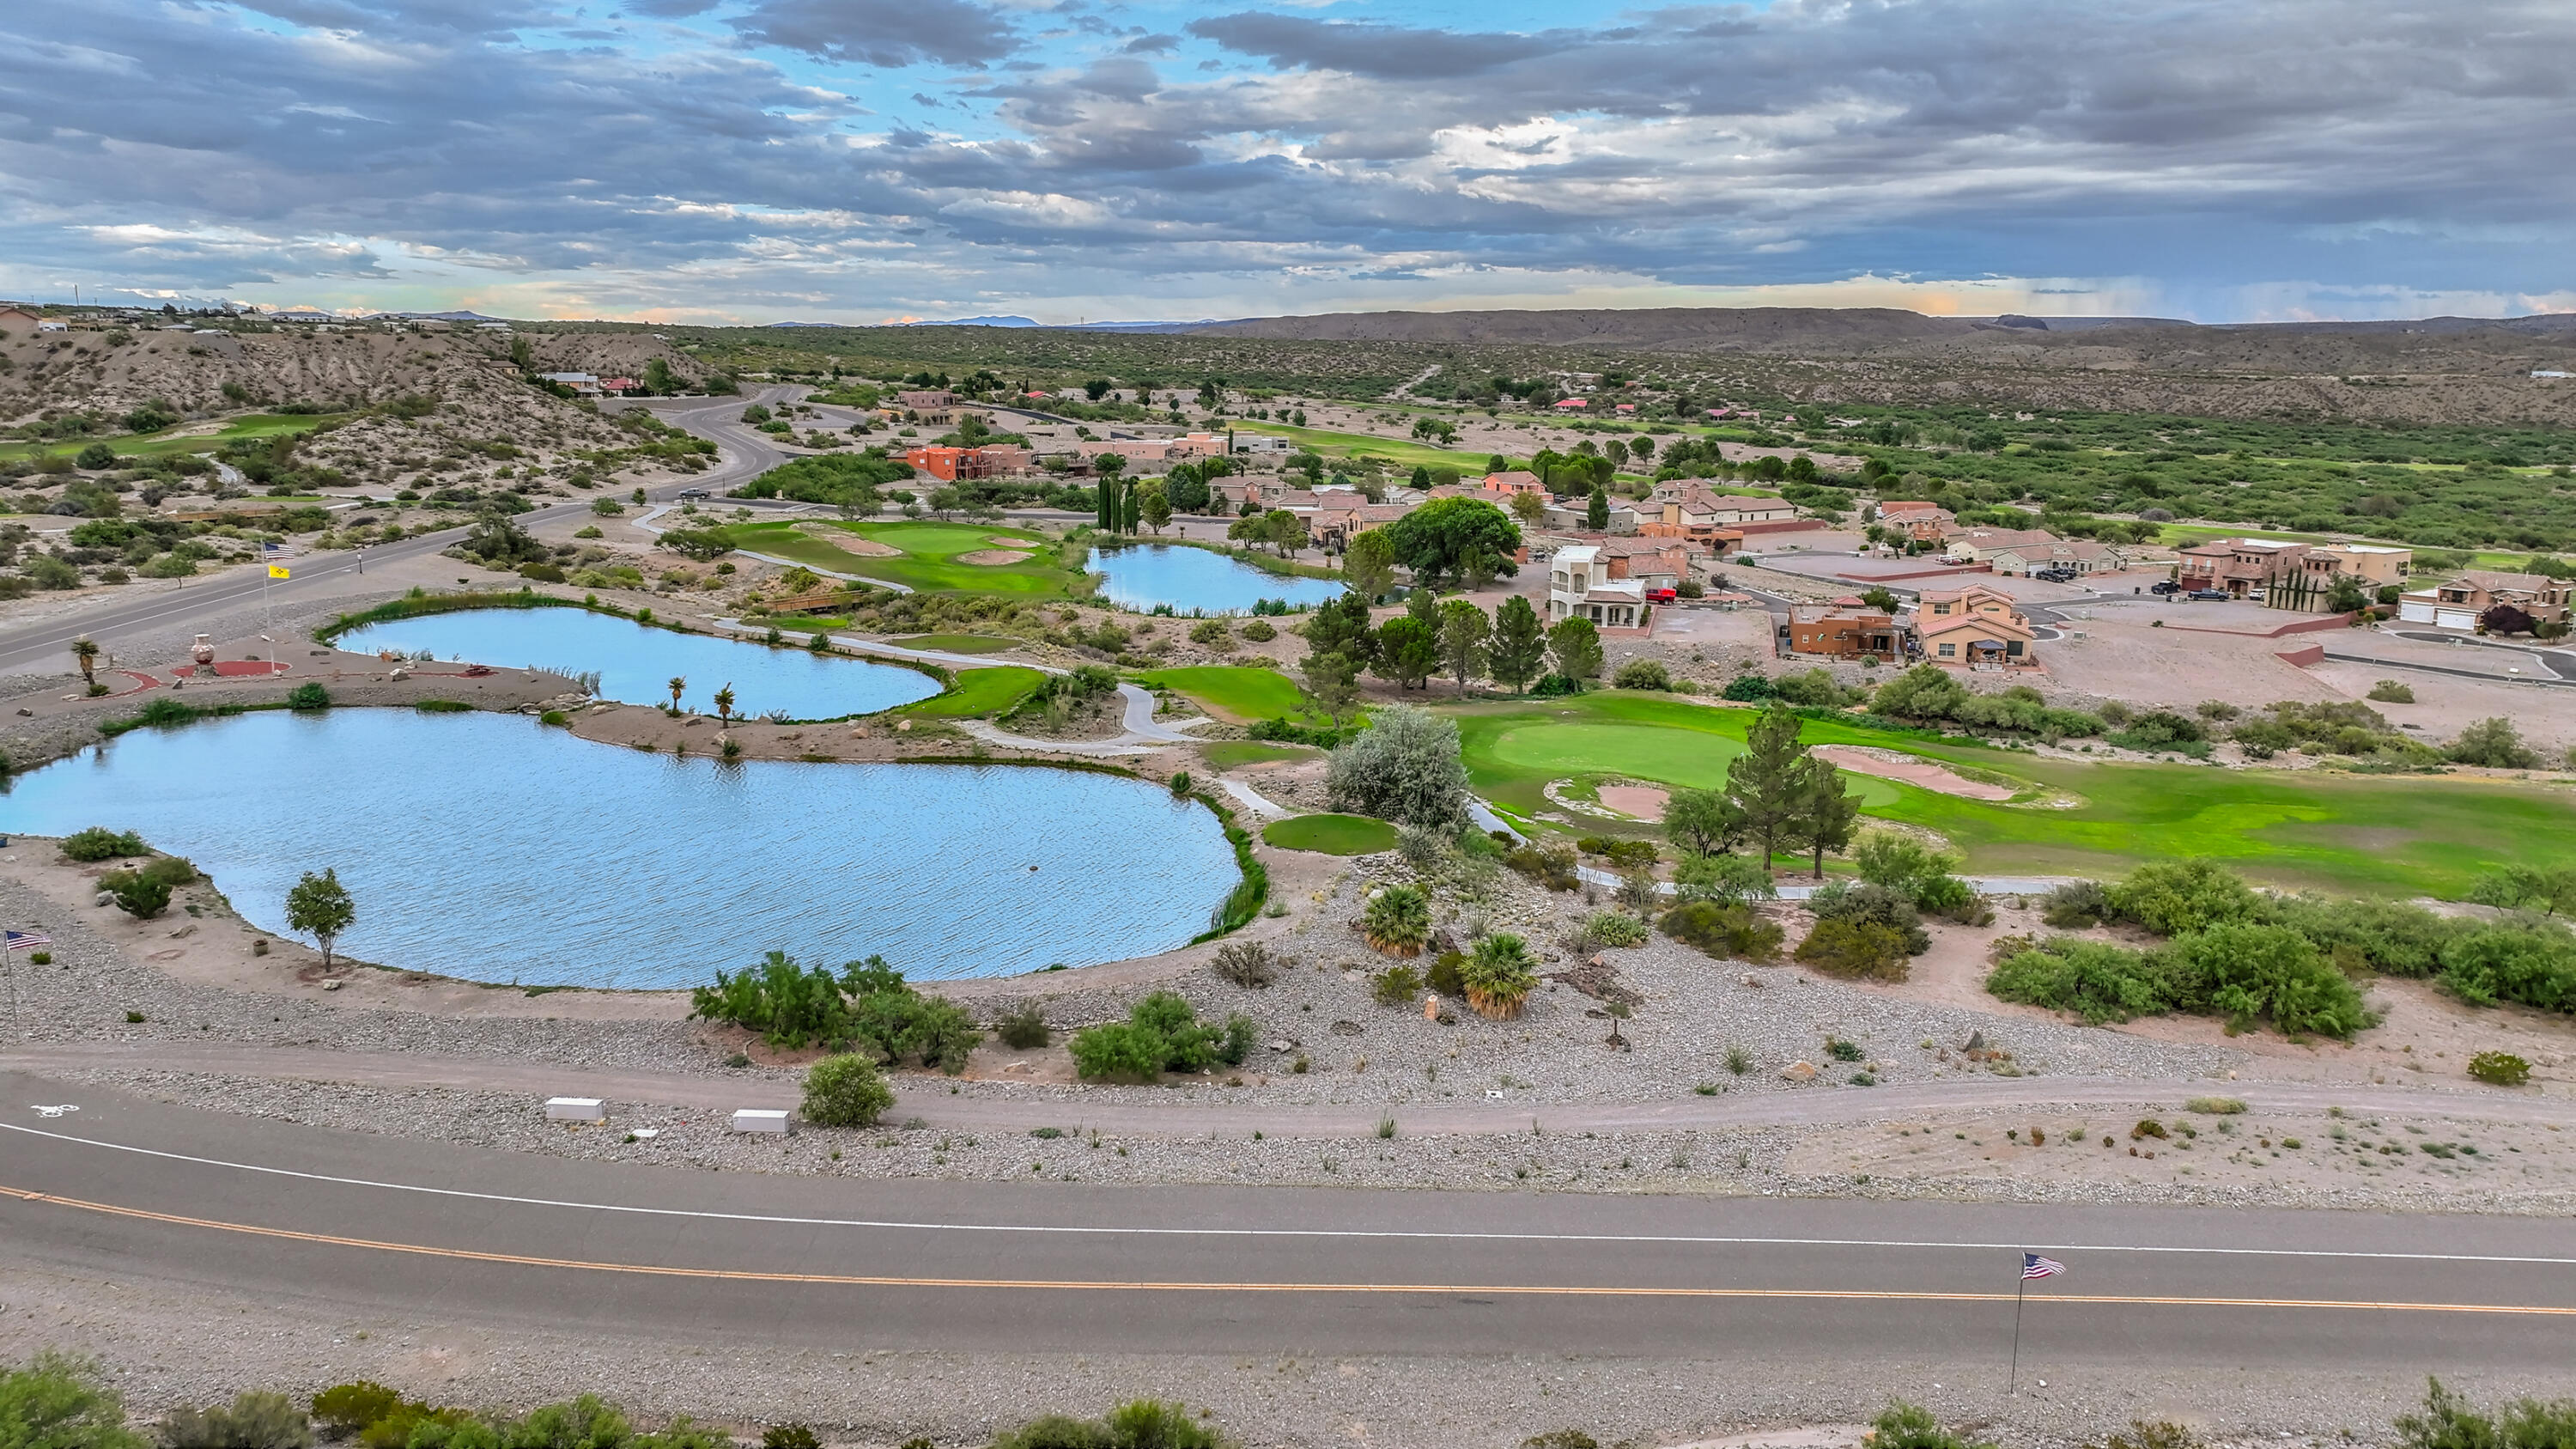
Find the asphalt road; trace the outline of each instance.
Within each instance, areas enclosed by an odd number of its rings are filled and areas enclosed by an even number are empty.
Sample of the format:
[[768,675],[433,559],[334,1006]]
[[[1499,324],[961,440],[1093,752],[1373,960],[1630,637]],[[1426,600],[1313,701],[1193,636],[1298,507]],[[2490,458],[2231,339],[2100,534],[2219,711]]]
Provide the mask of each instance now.
[[[463,527],[360,549],[309,554],[291,561],[292,579],[271,584],[258,568],[242,569],[168,591],[103,597],[98,603],[58,616],[0,630],[0,673],[71,671],[70,642],[87,636],[116,651],[145,636],[170,632],[257,605],[264,587],[273,603],[282,608],[346,586],[366,569],[436,553],[464,537]],[[705,471],[647,489],[649,498],[670,499],[687,487],[719,492],[784,461],[765,435],[738,422],[742,406],[796,391],[774,387],[754,397],[671,400],[653,408],[663,419],[720,443],[719,461]],[[547,506],[517,517],[523,527],[588,512],[586,499]]]
[[[2022,1349],[2025,1373],[2061,1366],[2561,1371],[2576,1306],[2576,1249],[2556,1219],[1663,1197],[869,1181],[686,1171],[531,1157],[191,1111],[13,1073],[0,1078],[0,1253],[31,1266],[238,1293],[274,1303],[742,1345],[914,1350],[1386,1355],[1577,1352],[1655,1358],[1799,1361],[2004,1355],[2011,1331],[2020,1250],[2047,1252],[2070,1271],[2032,1286]],[[79,1104],[78,1114],[41,1119],[24,1103]]]

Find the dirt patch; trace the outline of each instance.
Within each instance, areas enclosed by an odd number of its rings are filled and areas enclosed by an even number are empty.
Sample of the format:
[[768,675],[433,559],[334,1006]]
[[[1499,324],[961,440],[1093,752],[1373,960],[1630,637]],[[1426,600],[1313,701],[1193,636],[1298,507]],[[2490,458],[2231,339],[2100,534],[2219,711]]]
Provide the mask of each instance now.
[[1819,746],[1811,752],[1838,767],[1854,772],[1890,779],[1947,794],[1981,800],[2004,800],[2016,793],[2008,788],[1971,780],[1943,767],[1919,760],[1889,758],[1863,748],[1843,746]]
[[1032,557],[1031,552],[1017,549],[997,549],[975,550],[955,556],[957,562],[979,566],[1005,566],[1022,562]]
[[876,541],[863,538],[838,529],[808,527],[801,530],[808,536],[857,556],[874,558],[902,556],[902,550]]
[[1667,791],[1653,787],[1622,785],[1602,785],[1596,790],[1600,803],[1607,808],[1640,820],[1660,822],[1669,797]]

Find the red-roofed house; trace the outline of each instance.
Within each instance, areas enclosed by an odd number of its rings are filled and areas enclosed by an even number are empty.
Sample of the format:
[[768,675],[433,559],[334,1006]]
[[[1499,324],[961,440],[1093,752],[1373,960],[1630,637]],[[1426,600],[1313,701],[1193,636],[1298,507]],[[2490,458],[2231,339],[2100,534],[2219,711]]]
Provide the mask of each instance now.
[[1557,410],[1582,410],[1588,408],[1588,400],[1580,398],[1567,398],[1559,401],[1554,405]]
[[2030,646],[2036,635],[2010,596],[1988,585],[1970,584],[1958,589],[1926,590],[1920,594],[1910,622],[1925,657],[1938,664],[1974,666],[2037,665]]
[[1931,502],[1919,500],[1891,500],[1879,502],[1876,522],[1883,528],[1923,544],[1939,546],[1956,527],[1955,515]]

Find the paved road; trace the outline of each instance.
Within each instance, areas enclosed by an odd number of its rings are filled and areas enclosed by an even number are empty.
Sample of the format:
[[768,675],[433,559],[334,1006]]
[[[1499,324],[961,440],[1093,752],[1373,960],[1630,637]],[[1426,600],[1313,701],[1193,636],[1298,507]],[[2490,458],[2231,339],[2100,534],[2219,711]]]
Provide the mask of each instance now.
[[[280,608],[345,588],[366,569],[436,553],[463,538],[462,527],[361,549],[310,554],[293,560],[291,580],[270,584],[258,568],[241,569],[167,591],[107,596],[95,604],[63,615],[0,630],[0,673],[70,671],[69,644],[87,636],[114,650],[143,636],[169,633],[256,605],[265,587]],[[671,498],[687,487],[719,492],[766,470],[784,459],[763,434],[739,424],[740,409],[751,401],[772,400],[795,390],[778,387],[754,397],[658,400],[653,410],[669,421],[720,443],[719,461],[706,471],[649,488],[648,497]],[[522,526],[586,513],[587,499],[547,506],[519,516]]]
[[78,1115],[43,1121],[21,1106],[0,1122],[0,1251],[16,1263],[128,1282],[172,1282],[312,1308],[743,1345],[913,1350],[1377,1355],[1559,1353],[1786,1362],[2003,1355],[2023,1247],[2061,1258],[2071,1271],[2034,1289],[2021,1353],[2029,1374],[2067,1365],[2563,1373],[2576,1304],[2576,1257],[2558,1220],[2210,1210],[2092,1209],[1843,1201],[874,1181],[687,1171],[532,1157],[213,1116],[14,1074],[0,1077],[0,1101],[79,1104]]
[[2499,649],[2526,655],[2563,679],[2576,681],[2576,654],[2562,649],[2530,647],[2479,638],[2434,632],[2396,629],[2388,631],[2392,636],[2417,642]]

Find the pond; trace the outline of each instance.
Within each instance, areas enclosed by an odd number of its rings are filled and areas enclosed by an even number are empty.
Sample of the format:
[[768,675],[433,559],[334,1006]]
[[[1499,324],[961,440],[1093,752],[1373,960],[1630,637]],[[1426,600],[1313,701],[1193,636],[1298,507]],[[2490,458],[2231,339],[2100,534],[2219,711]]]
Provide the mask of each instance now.
[[694,986],[778,948],[829,965],[878,953],[916,979],[1004,975],[1142,956],[1181,946],[1203,930],[1240,875],[1214,814],[1156,785],[1116,776],[1035,767],[684,760],[581,739],[523,716],[349,708],[322,714],[259,713],[133,733],[11,780],[0,798],[0,830],[58,836],[103,823],[195,860],[251,923],[283,932],[285,893],[303,871],[335,867],[359,910],[339,949],[376,964],[485,981],[637,988]]
[[670,678],[685,678],[684,705],[712,714],[714,693],[730,684],[737,716],[757,717],[778,710],[795,719],[827,719],[874,712],[931,697],[942,690],[937,679],[906,667],[720,637],[682,633],[571,607],[477,609],[371,624],[339,637],[338,647],[368,654],[389,649],[503,667],[538,667],[572,674],[595,669],[601,673],[600,698],[633,704],[668,703]]
[[1341,581],[1275,575],[1222,554],[1186,546],[1147,544],[1120,549],[1092,551],[1088,568],[1105,576],[1098,595],[1124,607],[1145,611],[1163,603],[1186,615],[1195,609],[1208,614],[1248,613],[1259,600],[1272,599],[1311,606],[1337,599],[1345,591]]

